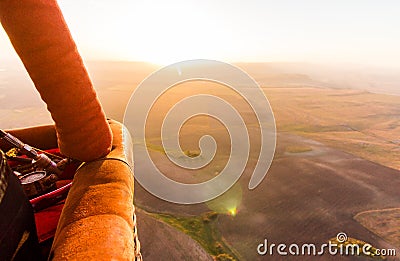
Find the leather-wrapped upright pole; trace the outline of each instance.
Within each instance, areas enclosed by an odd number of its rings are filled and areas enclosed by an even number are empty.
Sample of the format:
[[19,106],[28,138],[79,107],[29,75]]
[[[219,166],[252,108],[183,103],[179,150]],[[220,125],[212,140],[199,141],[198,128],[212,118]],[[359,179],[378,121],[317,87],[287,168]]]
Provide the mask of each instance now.
[[107,155],[111,149],[112,139],[112,134],[101,106],[84,65],[57,3],[55,0],[0,0],[0,21],[22,61],[42,98],[45,101],[55,123],[59,147],[62,153],[69,157],[83,161],[90,161]]

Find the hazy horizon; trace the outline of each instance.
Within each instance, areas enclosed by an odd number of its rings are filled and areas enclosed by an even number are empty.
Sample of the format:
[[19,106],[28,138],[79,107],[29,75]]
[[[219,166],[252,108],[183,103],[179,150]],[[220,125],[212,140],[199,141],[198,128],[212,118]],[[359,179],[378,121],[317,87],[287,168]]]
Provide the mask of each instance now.
[[[308,84],[312,83],[313,87],[348,89],[359,89],[376,93],[381,93],[395,95],[400,95],[400,69],[394,69],[376,66],[371,66],[355,64],[329,64],[306,62],[260,62],[238,61],[240,62],[228,62],[239,67],[245,71],[257,81],[260,86],[267,87],[275,86],[277,82],[279,86],[284,86],[293,81],[289,79],[296,75],[304,78],[295,84],[305,84],[304,79],[308,78]],[[107,67],[111,71],[128,72],[135,75],[135,79],[129,83],[133,85],[138,84],[153,72],[163,67],[164,65],[143,61],[113,60],[95,59],[84,59],[84,62],[93,80],[96,81],[97,71],[107,72]],[[0,88],[6,84],[10,86],[21,85],[32,85],[30,78],[18,56],[15,54],[12,59],[4,59],[0,66]],[[128,84],[127,79],[120,79]],[[7,78],[6,82],[3,81]]]

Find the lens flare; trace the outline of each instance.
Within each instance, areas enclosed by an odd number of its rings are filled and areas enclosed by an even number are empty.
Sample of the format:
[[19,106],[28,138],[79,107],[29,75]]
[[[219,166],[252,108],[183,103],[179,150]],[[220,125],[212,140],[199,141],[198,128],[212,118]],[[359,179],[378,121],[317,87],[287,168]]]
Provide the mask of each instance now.
[[226,214],[230,216],[234,217],[237,215],[242,199],[242,191],[240,183],[236,183],[232,188],[222,195],[206,203],[209,208],[214,211],[221,214]]
[[228,210],[229,215],[233,216],[234,218],[236,216],[237,212],[237,207],[236,206],[229,209]]

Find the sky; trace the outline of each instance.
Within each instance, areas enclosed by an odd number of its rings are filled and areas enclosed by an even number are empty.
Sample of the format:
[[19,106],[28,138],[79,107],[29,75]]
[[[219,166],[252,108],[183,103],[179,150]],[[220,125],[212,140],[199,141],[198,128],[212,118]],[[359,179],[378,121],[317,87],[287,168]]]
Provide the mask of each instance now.
[[[163,1],[109,0],[59,0],[59,4],[82,56],[87,60],[112,60],[145,61],[163,65],[188,59],[214,59],[229,62],[312,62],[338,64],[345,63],[384,66],[400,69],[400,1],[340,0],[323,1],[317,0],[244,1],[208,0]],[[2,28],[0,34],[0,59],[16,57]]]

